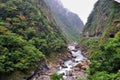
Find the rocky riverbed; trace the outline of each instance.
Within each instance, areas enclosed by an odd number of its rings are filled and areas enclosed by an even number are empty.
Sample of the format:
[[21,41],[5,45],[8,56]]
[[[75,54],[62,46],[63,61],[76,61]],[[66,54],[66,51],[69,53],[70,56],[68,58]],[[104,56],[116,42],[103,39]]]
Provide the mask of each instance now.
[[76,80],[82,78],[80,79],[85,79],[87,76],[86,69],[90,67],[88,66],[90,62],[86,57],[82,55],[82,52],[78,49],[76,49],[76,45],[68,45],[68,53],[66,55],[68,56],[66,56],[62,54],[59,55],[59,59],[58,57],[53,63],[48,63],[48,65],[49,69],[41,74],[33,77],[32,80],[50,80],[50,75],[55,74],[53,73],[62,74],[63,76],[63,80]]

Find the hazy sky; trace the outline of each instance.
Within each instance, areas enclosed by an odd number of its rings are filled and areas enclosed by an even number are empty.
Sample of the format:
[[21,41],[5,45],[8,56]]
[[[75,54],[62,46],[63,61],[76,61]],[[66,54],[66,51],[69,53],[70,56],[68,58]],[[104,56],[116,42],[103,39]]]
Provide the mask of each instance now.
[[120,0],[114,0],[116,1],[120,3]]
[[95,3],[97,0],[61,0],[63,4],[65,7],[73,12],[78,14],[83,21],[85,24],[87,20],[87,18],[91,12],[93,8]]

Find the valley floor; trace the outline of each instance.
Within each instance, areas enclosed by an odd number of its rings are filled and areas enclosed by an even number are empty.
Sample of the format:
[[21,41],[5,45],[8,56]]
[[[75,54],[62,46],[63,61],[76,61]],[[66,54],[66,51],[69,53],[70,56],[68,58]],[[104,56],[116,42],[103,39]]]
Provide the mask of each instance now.
[[[41,75],[39,76],[33,76],[35,77],[31,80],[50,80],[50,76],[56,73],[58,74],[62,74],[63,75],[63,79],[61,80],[75,80],[82,79],[86,79],[87,75],[86,70],[87,69],[89,64],[89,60],[86,58],[80,57],[78,60],[77,56],[79,55],[75,56],[73,55],[72,52],[77,53],[77,51],[81,51],[80,50],[75,48],[76,49],[70,50],[69,48],[66,54],[62,54],[62,53],[57,56],[57,57],[52,60],[47,61],[47,64],[49,68],[50,69]],[[79,53],[82,57],[83,55],[80,54],[82,53]],[[70,43],[69,47],[71,45]],[[73,43],[72,46],[74,46]],[[64,64],[67,63],[67,65]],[[73,62],[68,62],[71,61]],[[74,63],[74,67],[73,65]],[[70,66],[70,70],[69,68]]]

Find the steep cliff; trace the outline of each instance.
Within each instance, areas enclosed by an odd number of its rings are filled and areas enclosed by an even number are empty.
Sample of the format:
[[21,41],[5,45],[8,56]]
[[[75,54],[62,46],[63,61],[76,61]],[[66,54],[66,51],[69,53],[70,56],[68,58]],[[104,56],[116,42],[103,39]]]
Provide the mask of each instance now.
[[82,20],[77,16],[79,15],[74,14],[76,13],[71,12],[65,8],[63,6],[61,2],[59,1],[61,0],[51,0],[53,1],[49,0],[46,0],[47,4],[49,5],[53,15],[54,15],[54,17],[57,23],[60,27],[62,31],[65,35],[67,38],[67,39],[71,40],[69,39],[74,40],[75,40],[79,38],[80,34],[81,33],[83,28],[83,24]]
[[120,61],[120,5],[119,0],[98,0],[94,7],[94,8],[92,12],[88,18],[88,20],[83,31],[83,36],[80,43],[84,49],[84,51],[87,50],[88,52],[87,56],[88,55],[91,61],[89,72],[88,80],[119,80],[120,78],[120,65],[118,64]]
[[66,47],[66,42],[64,37],[51,14],[49,10],[49,9],[44,1],[45,0],[0,0],[0,80],[20,80],[20,78],[26,77],[26,74],[29,73],[37,68],[39,64],[39,60],[40,61],[46,58],[44,57],[51,55],[49,54],[54,52],[57,53],[63,49],[67,48]]
[[120,4],[117,2],[113,0],[100,0],[95,4],[94,9],[88,18],[88,20],[83,31],[84,34],[86,34],[86,33],[90,36],[94,37],[95,36],[99,36],[103,34],[101,33],[103,33],[107,30],[108,30],[107,28],[109,28],[109,33],[110,34],[114,33],[113,34],[119,31],[120,31],[120,24],[119,26],[120,22],[119,24],[120,18]]

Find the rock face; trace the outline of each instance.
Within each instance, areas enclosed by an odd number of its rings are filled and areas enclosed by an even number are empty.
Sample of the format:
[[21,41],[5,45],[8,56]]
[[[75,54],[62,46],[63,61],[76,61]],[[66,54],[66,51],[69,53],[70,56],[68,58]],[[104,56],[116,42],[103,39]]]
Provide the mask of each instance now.
[[[120,0],[98,0],[96,4],[95,3],[94,8],[92,12],[88,18],[88,20],[83,30],[83,35],[87,37],[87,36],[90,37],[97,37],[102,35],[102,32],[103,34],[106,30],[107,31],[106,34],[111,33],[118,33],[116,32],[120,31],[120,24],[119,26],[120,22],[119,23],[120,19],[120,4],[119,2]],[[105,35],[108,36],[110,35]],[[110,30],[107,30],[108,29]]]
[[[58,55],[54,60],[55,61],[50,62],[52,63],[46,61],[46,62],[43,60],[40,62],[38,68],[34,71],[35,72],[31,74],[27,79],[28,80],[50,80],[50,76],[55,73],[56,73],[58,67],[63,64],[63,62],[73,57],[72,56],[70,53],[66,53],[66,55],[65,55],[62,53]],[[47,64],[47,65],[46,66],[46,64]],[[64,65],[64,67],[65,67],[65,66]]]
[[48,5],[49,6],[50,6],[51,11],[54,16],[55,19],[57,23],[60,27],[60,28],[66,36],[68,39],[75,39],[79,38],[80,33],[81,33],[83,28],[83,24],[82,20],[77,16],[79,15],[74,14],[76,13],[71,12],[65,8],[63,6],[61,2],[59,1],[61,0],[51,0],[53,1],[49,0],[46,0],[46,2]]
[[36,79],[41,75],[42,75],[48,70],[49,70],[48,66],[46,64],[45,60],[41,60],[38,67],[27,79],[27,80],[31,80]]

